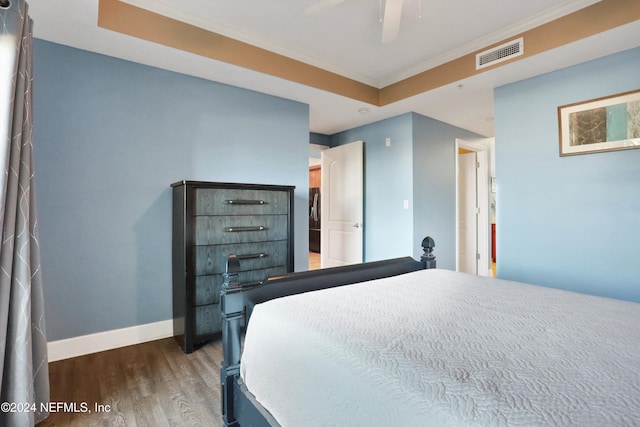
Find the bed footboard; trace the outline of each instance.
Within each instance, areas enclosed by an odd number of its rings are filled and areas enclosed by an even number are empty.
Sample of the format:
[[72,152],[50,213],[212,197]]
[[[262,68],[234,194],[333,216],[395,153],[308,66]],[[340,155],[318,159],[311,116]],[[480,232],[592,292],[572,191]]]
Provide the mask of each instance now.
[[243,284],[239,282],[240,262],[234,254],[228,257],[223,287],[221,293],[223,359],[221,370],[222,402],[222,414],[224,425],[233,427],[242,425],[261,426],[277,426],[275,419],[253,399],[251,395],[240,382],[240,363],[243,326],[247,324],[253,308],[256,304],[280,297],[398,275],[427,268],[436,268],[436,260],[432,252],[435,245],[432,237],[426,237],[422,243],[424,253],[419,262],[410,257],[406,257],[311,271],[299,272],[268,278],[257,284]]

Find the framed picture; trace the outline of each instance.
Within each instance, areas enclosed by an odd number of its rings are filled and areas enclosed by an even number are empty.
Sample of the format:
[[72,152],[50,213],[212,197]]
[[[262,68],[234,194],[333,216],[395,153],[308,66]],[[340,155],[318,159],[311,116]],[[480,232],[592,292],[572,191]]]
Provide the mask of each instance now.
[[606,151],[640,148],[640,90],[558,107],[558,114],[560,145],[560,155],[564,156]]

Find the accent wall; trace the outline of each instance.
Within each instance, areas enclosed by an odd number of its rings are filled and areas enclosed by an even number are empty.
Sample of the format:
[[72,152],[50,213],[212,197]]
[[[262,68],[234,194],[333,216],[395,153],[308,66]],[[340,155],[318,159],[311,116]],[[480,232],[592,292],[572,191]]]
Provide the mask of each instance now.
[[497,273],[498,277],[580,292],[640,302],[640,266],[637,247],[640,237],[640,149],[559,157],[557,107],[628,91],[640,89],[640,47],[582,64],[498,88],[495,92],[495,136],[497,191]]
[[171,252],[171,183],[185,179],[192,180],[295,185],[295,270],[306,270],[308,261],[307,207],[308,197],[309,114],[307,105],[287,100],[39,40],[34,40],[34,148],[47,332],[51,341],[172,319]]

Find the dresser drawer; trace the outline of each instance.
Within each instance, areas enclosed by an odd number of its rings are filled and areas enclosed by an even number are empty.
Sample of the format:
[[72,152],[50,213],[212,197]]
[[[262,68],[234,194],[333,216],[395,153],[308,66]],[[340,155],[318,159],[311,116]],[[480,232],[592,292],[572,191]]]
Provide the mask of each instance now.
[[287,192],[252,189],[231,189],[219,188],[215,189],[203,188],[197,188],[195,191],[195,206],[194,215],[254,215],[277,214],[289,214],[289,197]]
[[197,276],[224,273],[226,269],[226,265],[227,259],[230,254],[235,254],[240,257],[241,271],[254,270],[288,265],[288,243],[286,240],[278,241],[244,244],[196,246],[194,250],[194,274]]
[[200,216],[195,218],[195,245],[205,245],[239,243],[260,242],[276,240],[286,240],[288,237],[288,216],[284,215],[267,215],[263,216]]
[[221,319],[221,309],[219,304],[209,304],[211,305],[200,306],[195,308],[195,335],[204,335],[216,333],[220,331]]
[[[219,303],[220,297],[220,293],[224,279],[222,274],[215,274],[196,277],[195,303],[198,307],[200,305],[215,304]],[[238,276],[238,280],[242,283],[251,283],[261,281],[268,277],[286,274],[288,271],[284,265],[275,267],[253,270],[241,271]]]

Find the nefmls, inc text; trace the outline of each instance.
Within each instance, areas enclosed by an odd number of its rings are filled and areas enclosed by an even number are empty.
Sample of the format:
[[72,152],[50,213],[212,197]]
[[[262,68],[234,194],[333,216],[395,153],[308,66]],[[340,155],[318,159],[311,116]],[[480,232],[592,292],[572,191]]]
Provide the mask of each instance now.
[[41,412],[45,412],[54,413],[58,412],[73,413],[102,412],[111,412],[111,406],[104,404],[94,403],[93,408],[86,402],[41,402]]
[[0,412],[9,413],[19,413],[30,412],[34,413],[38,412],[43,413],[47,412],[50,413],[80,413],[103,412],[111,412],[111,405],[95,403],[91,406],[86,402],[70,402],[52,401],[50,402],[40,402],[39,404],[31,402],[2,402],[0,405]]

